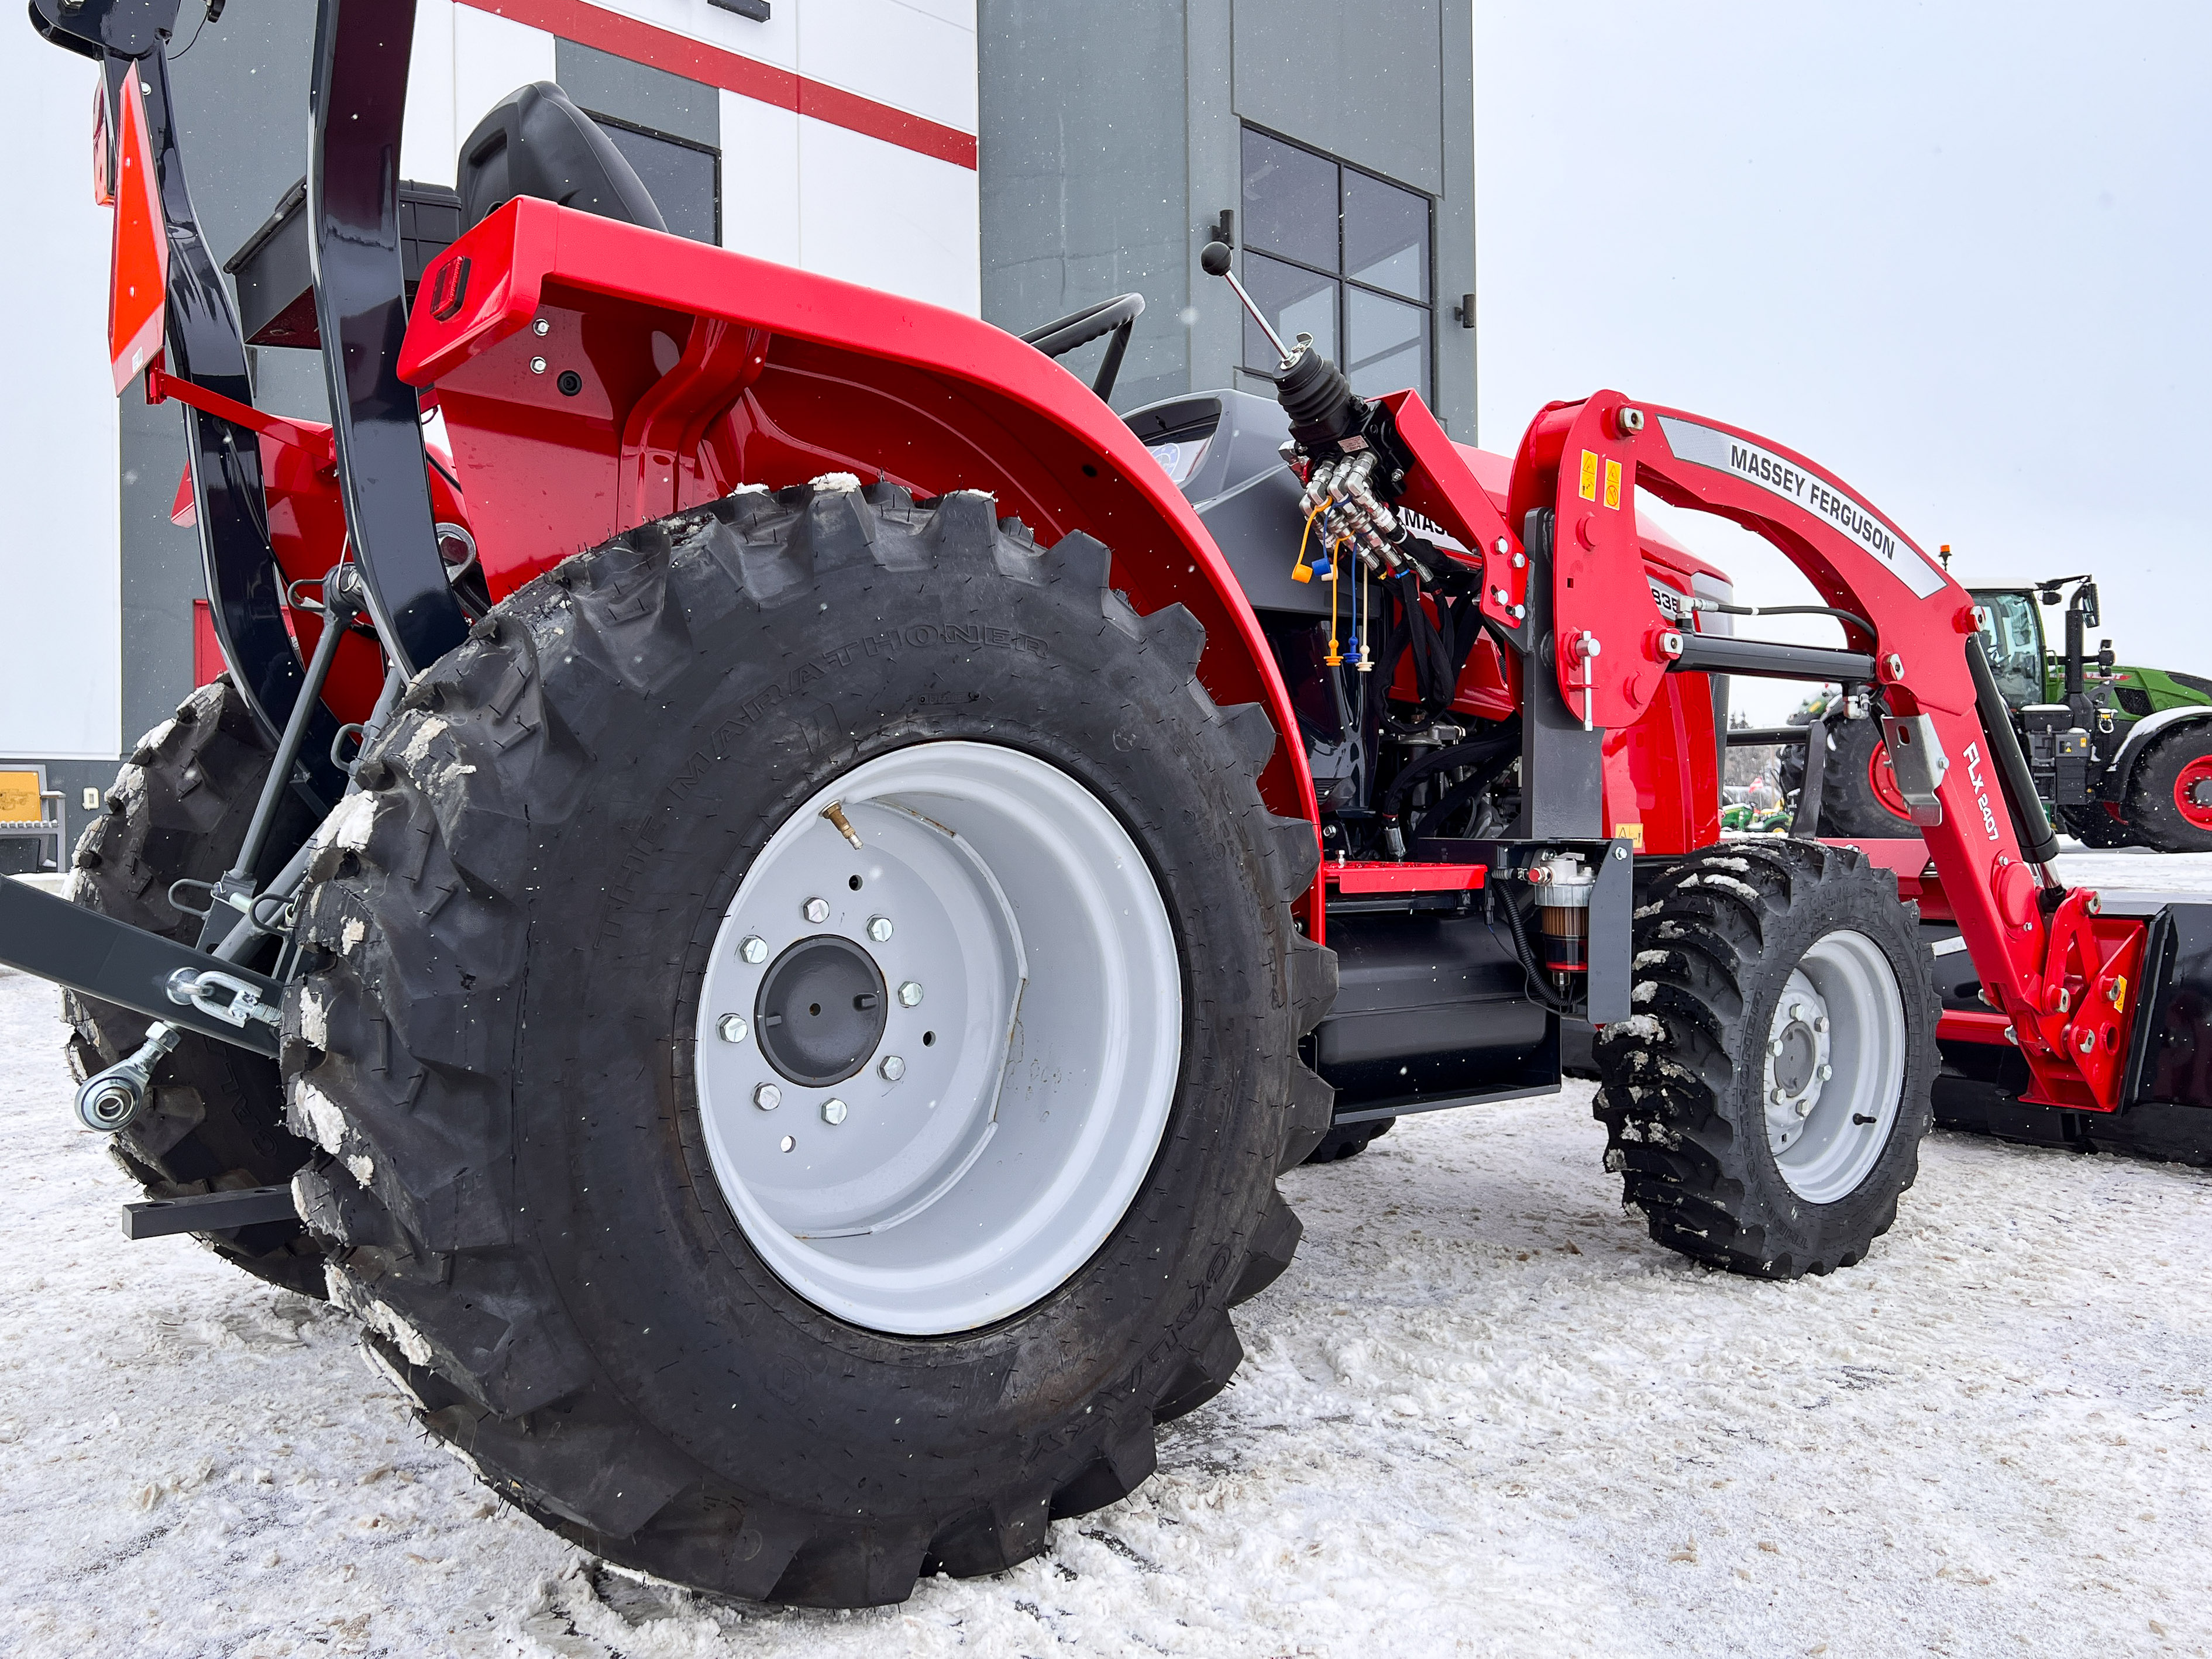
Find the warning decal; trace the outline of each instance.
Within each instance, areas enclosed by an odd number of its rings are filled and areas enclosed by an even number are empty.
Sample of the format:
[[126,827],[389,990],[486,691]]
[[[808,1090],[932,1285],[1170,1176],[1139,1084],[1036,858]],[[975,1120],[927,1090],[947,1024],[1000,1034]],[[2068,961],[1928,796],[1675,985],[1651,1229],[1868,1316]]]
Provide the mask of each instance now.
[[1606,507],[1617,510],[1620,504],[1622,467],[1618,460],[1609,459],[1605,461],[1603,503]]
[[1595,501],[1597,493],[1598,456],[1593,452],[1585,449],[1581,454],[1579,492],[1583,500]]
[[1741,477],[1825,520],[1880,559],[1917,598],[1928,598],[1942,589],[1948,579],[1926,555],[1871,510],[1826,480],[1740,436],[1680,418],[1661,416],[1656,418],[1675,457]]

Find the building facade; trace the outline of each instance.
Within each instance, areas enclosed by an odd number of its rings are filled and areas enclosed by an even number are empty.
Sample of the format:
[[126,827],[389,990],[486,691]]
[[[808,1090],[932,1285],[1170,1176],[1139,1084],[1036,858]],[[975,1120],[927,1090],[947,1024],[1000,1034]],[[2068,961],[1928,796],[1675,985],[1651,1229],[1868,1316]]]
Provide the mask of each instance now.
[[[1197,259],[1206,240],[1230,240],[1243,279],[1285,335],[1310,331],[1366,392],[1418,386],[1459,438],[1474,436],[1471,0],[1172,0],[1102,8],[1057,0],[418,0],[402,176],[450,186],[459,148],[483,113],[520,84],[552,79],[609,131],[678,234],[968,312],[1018,332],[1118,293],[1147,300],[1112,401],[1118,410],[1212,386],[1264,389],[1273,354]],[[37,764],[70,800],[72,834],[139,734],[159,722],[213,665],[192,609],[202,586],[195,533],[170,521],[184,458],[179,411],[107,394],[104,354],[107,212],[88,204],[93,68],[25,34],[0,60],[0,126],[19,162],[10,222],[41,227],[41,264],[13,276],[40,332],[17,349],[16,377],[41,392],[0,413],[0,461],[18,511],[0,546],[0,611],[13,618],[0,651],[0,764]],[[312,0],[238,7],[172,46],[172,80],[197,208],[218,258],[246,245],[305,168]],[[257,403],[295,417],[327,419],[321,362],[313,352],[254,348]],[[0,842],[0,869],[27,868],[32,843]],[[1066,361],[1088,379],[1098,346]]]

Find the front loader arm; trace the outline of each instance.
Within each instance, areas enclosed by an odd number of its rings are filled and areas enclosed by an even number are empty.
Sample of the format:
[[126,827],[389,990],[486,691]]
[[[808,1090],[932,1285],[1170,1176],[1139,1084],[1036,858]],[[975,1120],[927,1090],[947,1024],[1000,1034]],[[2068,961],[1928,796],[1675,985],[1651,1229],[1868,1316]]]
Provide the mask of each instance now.
[[[1396,497],[1482,552],[1482,613],[1537,672],[1555,675],[1560,699],[1589,731],[1633,725],[1653,703],[1668,672],[1761,672],[1873,682],[1883,689],[1889,748],[1990,1001],[2005,1018],[2033,1077],[2033,1101],[2106,1112],[2119,1107],[2142,971],[2144,919],[2102,915],[2095,893],[2063,890],[2046,870],[2056,847],[1992,685],[1984,691],[1972,599],[1934,560],[1842,481],[1794,451],[1725,423],[1606,392],[1540,411],[1518,449],[1503,517],[1472,481],[1437,423],[1411,393],[1388,398],[1393,443],[1408,463]],[[1784,646],[1696,634],[1660,611],[1644,579],[1634,500],[1639,488],[1668,504],[1723,516],[1770,541],[1805,574],[1845,629],[1846,649]],[[1531,605],[1528,583],[1544,575],[1541,544],[1549,546],[1550,606]],[[1522,637],[1549,610],[1549,639]]]
[[1723,666],[1701,639],[1659,611],[1641,577],[1633,496],[1642,488],[1668,504],[1721,515],[1760,535],[1788,556],[1842,617],[1853,652],[1805,655],[1866,659],[1883,692],[1890,752],[1990,1002],[2008,1017],[2043,1103],[2110,1111],[2118,1106],[2131,1016],[2126,987],[2139,976],[2142,922],[2100,916],[2095,894],[2063,890],[2046,870],[2056,848],[2002,711],[1990,716],[1972,599],[1931,557],[1838,478],[1795,452],[1736,428],[1680,410],[1634,404],[1610,390],[1540,415],[1517,460],[1510,498],[1515,507],[1547,506],[1556,514],[1553,662],[1563,696],[1595,726],[1627,725],[1642,715],[1668,671]]

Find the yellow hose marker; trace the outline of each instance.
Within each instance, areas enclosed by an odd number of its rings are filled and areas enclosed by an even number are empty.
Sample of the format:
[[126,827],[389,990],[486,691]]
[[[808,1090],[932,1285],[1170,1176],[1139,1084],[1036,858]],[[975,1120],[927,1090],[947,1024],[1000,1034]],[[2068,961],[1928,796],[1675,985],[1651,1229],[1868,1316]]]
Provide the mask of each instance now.
[[1307,562],[1305,551],[1315,520],[1328,506],[1326,502],[1317,505],[1308,516],[1291,576],[1294,580],[1303,583],[1310,582],[1314,572]]

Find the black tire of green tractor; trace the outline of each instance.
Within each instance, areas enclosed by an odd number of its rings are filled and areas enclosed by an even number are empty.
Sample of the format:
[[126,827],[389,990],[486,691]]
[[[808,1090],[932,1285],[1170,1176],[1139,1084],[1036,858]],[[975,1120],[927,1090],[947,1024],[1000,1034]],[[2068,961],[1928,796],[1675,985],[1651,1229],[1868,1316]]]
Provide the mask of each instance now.
[[2092,801],[2084,805],[2058,808],[2061,827],[2087,848],[2098,850],[2107,850],[2139,844],[2137,836],[2126,823],[2113,815],[2101,801]]
[[[1871,715],[1866,719],[1837,720],[1828,729],[1828,750],[1822,775],[1822,800],[1818,833],[1822,836],[1886,838],[1918,836],[1919,831],[1910,821],[1893,813],[1873,791],[1869,772],[1881,740],[1880,718]],[[1802,788],[1805,775],[1805,746],[1792,744],[1783,749],[1779,769],[1780,786],[1786,795]]]
[[[1595,1114],[1607,1127],[1607,1167],[1623,1176],[1625,1204],[1643,1215],[1653,1240],[1700,1261],[1747,1275],[1785,1279],[1855,1265],[1894,1221],[1899,1198],[1916,1179],[1919,1145],[1930,1124],[1938,1004],[1914,905],[1899,902],[1893,873],[1870,866],[1856,850],[1782,840],[1735,842],[1686,856],[1650,884],[1633,924],[1637,1017],[1605,1027],[1595,1047],[1602,1079]],[[1865,934],[1889,962],[1902,995],[1905,1043],[1902,1096],[1886,1144],[1855,1189],[1832,1203],[1810,1203],[1789,1188],[1770,1146],[1760,1096],[1765,1068],[1737,1059],[1758,1053],[1790,972],[1816,941],[1841,928]]]
[[[76,903],[170,939],[197,944],[200,920],[170,903],[171,884],[179,879],[213,881],[239,848],[269,767],[272,751],[253,716],[226,677],[195,690],[170,720],[144,737],[76,845],[68,896]],[[171,1198],[289,1182],[314,1151],[285,1127],[283,1085],[275,1061],[238,1047],[187,1034],[155,1072],[147,1115],[109,1139],[112,1155],[151,1197]],[[325,1285],[319,1249],[297,1222],[283,1221],[197,1236],[218,1254],[275,1285],[319,1297]],[[67,991],[64,1000],[70,1064],[79,1080],[127,1056],[141,1044],[149,1021],[137,1012]],[[313,822],[304,805],[288,800],[279,833],[302,839]]]
[[[975,492],[919,507],[898,488],[840,481],[733,496],[623,536],[520,589],[412,686],[357,773],[365,787],[325,828],[303,915],[313,964],[288,998],[283,1063],[297,1123],[333,1154],[295,1183],[312,1224],[337,1241],[330,1283],[434,1431],[506,1498],[611,1562],[728,1596],[843,1608],[902,1601],[921,1573],[990,1574],[1044,1549],[1049,1522],[1118,1501],[1152,1472],[1155,1428],[1225,1387],[1243,1353],[1228,1312],[1284,1271],[1301,1229],[1274,1184],[1327,1131],[1333,1095],[1296,1053],[1334,995],[1334,957],[1298,934],[1290,910],[1318,864],[1311,823],[1271,816],[1255,783],[1276,738],[1261,707],[1217,708],[1195,679],[1205,630],[1181,605],[1139,617],[1109,585],[1108,549],[1081,532],[1046,550]],[[702,969],[732,893],[783,817],[848,767],[914,742],[954,738],[1012,744],[1060,766],[1114,808],[1152,864],[1186,965],[1182,1065],[1161,1152],[1121,1224],[1070,1282],[1020,1314],[969,1334],[909,1340],[830,1317],[775,1279],[732,1217],[708,1160],[690,1061]]]
[[1395,1119],[1384,1120],[1331,1127],[1304,1162],[1308,1164],[1328,1164],[1357,1157],[1375,1140],[1389,1133],[1395,1126]]
[[2135,763],[2124,792],[2124,815],[2139,842],[2160,853],[2193,853],[2212,851],[2212,832],[2191,823],[2176,805],[2175,789],[2180,773],[2192,763],[2212,755],[2212,723],[2194,722],[2157,735]]

